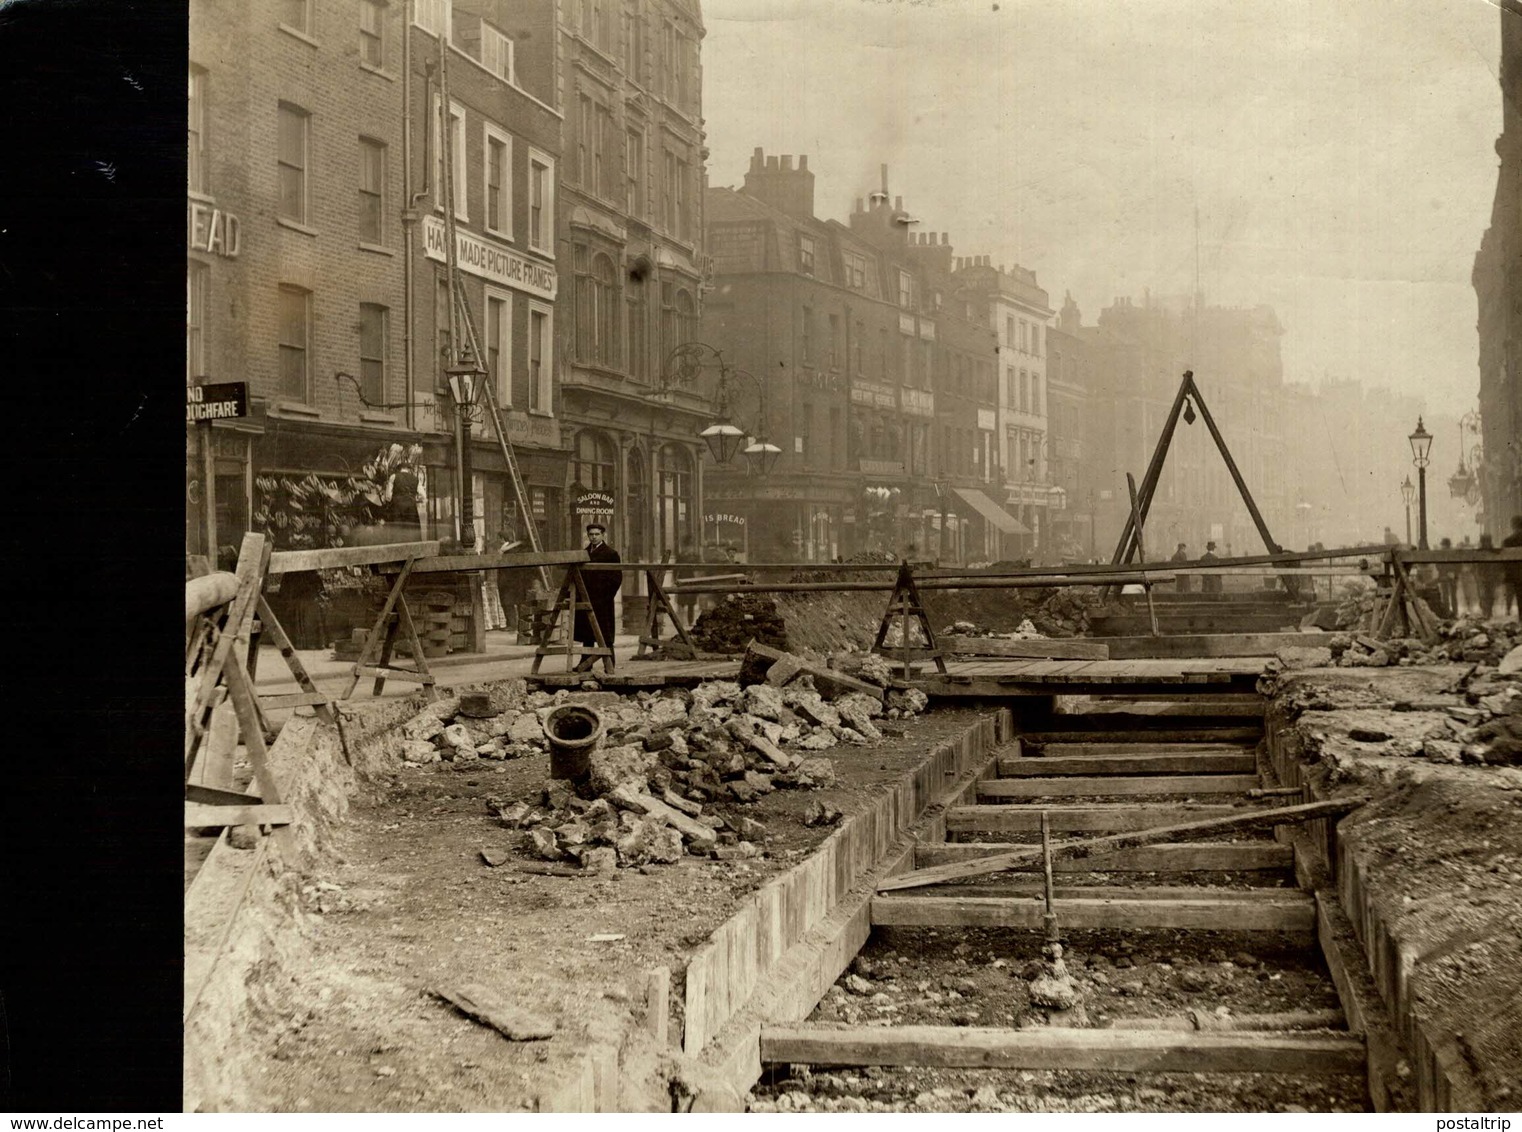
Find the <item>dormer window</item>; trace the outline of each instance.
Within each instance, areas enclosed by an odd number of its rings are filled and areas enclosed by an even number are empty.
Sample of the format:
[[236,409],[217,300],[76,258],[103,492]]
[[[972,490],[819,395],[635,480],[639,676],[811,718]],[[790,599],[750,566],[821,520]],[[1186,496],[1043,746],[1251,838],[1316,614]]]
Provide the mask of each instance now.
[[815,269],[816,242],[812,236],[800,235],[798,241],[799,270],[806,274],[813,274]]

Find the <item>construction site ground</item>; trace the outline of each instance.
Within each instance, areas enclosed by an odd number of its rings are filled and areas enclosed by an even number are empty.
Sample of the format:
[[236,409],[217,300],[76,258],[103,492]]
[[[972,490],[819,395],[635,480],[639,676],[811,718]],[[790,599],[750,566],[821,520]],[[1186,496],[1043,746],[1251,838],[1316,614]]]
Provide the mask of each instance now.
[[[831,831],[801,824],[813,800],[858,813],[887,782],[922,762],[936,744],[968,729],[979,711],[933,707],[902,735],[871,747],[832,750],[840,783],[830,790],[779,790],[735,811],[767,826],[764,857],[724,861],[695,858],[592,878],[535,875],[520,852],[493,868],[480,855],[515,837],[490,815],[488,801],[532,800],[548,778],[547,754],[505,762],[405,767],[377,758],[351,789],[347,815],[304,874],[287,879],[284,906],[249,910],[271,930],[300,936],[253,971],[254,1023],[224,1052],[230,1085],[215,1107],[251,1111],[509,1111],[530,1109],[558,1062],[593,1043],[621,1044],[623,1073],[657,1081],[666,1055],[639,1040],[648,971],[664,965],[673,971],[672,1043],[679,1041],[681,972],[688,957],[748,891],[802,858]],[[1367,900],[1409,957],[1414,1024],[1457,1051],[1485,1104],[1498,1111],[1517,1108],[1522,1042],[1511,1022],[1522,1003],[1522,768],[1439,763],[1422,756],[1420,739],[1445,726],[1445,706],[1465,705],[1455,686],[1465,666],[1303,670],[1278,676],[1273,707],[1310,779],[1328,787],[1357,782],[1374,800],[1342,825],[1345,854],[1360,866]],[[1127,956],[1134,974],[1115,979],[1117,947],[1096,939],[1098,960],[1082,977],[1104,976],[1118,1013],[1170,1011],[1188,998],[1170,982],[1177,958],[1210,970],[1213,983],[1236,981],[1251,1003],[1280,989],[1259,985],[1274,961],[1261,942],[1247,964],[1233,941],[1160,941]],[[886,1108],[1038,1110],[1169,1109],[1167,1095],[1120,1103],[1116,1091],[1050,1074],[1010,1073],[1008,1083],[974,1101],[955,1071],[916,1071],[874,1099]],[[457,1013],[429,991],[485,981],[559,1027],[549,1042],[513,1042]],[[948,979],[1004,979],[1023,959],[987,941],[985,931],[952,946]],[[845,605],[816,620],[798,646],[820,651],[857,631]],[[902,931],[868,946],[869,961],[907,946],[936,953],[949,942]],[[752,1095],[760,1109],[794,1108],[797,1087],[774,1081]],[[478,672],[465,657],[440,669],[441,685],[474,686]],[[871,1071],[838,1076],[840,1095],[871,1095]],[[1339,1109],[1353,1103],[1329,1082],[1307,1107]],[[527,656],[496,659],[494,672],[527,666]],[[979,1024],[1004,1024],[987,1003]]]

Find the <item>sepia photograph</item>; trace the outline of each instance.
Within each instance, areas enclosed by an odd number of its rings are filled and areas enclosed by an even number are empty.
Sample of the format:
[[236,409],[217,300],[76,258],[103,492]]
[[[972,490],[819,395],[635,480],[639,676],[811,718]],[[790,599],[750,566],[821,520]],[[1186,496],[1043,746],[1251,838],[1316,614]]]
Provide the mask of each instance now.
[[1066,1113],[1097,1120],[1172,1113],[1516,1113],[1522,1097],[1522,211],[1522,2],[1481,0],[188,0],[185,202],[183,1113]]

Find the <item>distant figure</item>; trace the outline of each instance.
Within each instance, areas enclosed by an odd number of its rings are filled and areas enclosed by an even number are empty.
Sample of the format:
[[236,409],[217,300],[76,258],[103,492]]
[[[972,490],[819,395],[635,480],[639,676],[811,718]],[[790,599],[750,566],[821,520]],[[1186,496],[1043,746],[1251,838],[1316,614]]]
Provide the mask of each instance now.
[[[577,612],[574,628],[574,640],[585,646],[596,647],[596,637],[592,625],[593,616],[610,653],[608,660],[611,665],[616,628],[614,598],[621,585],[622,575],[620,571],[598,571],[584,571],[583,576],[592,608],[590,617],[586,612]],[[605,527],[599,523],[589,523],[585,529],[588,538],[587,553],[592,563],[621,563],[620,554],[605,543]],[[583,656],[574,670],[580,672],[590,671],[598,658],[593,656]]]
[[[1472,612],[1478,607],[1477,568],[1475,563],[1463,563],[1458,567],[1459,583],[1459,600],[1463,612]],[[1474,550],[1470,537],[1466,535],[1459,545],[1458,549],[1466,551]]]
[[[1442,616],[1452,619],[1458,615],[1458,591],[1459,573],[1457,563],[1441,563],[1437,565],[1438,579],[1438,586],[1442,607]],[[1444,537],[1440,541],[1439,549],[1446,551],[1453,549],[1451,538]]]
[[[1488,620],[1492,617],[1495,598],[1501,579],[1501,569],[1499,564],[1482,563],[1475,566],[1475,576],[1478,593],[1479,615],[1483,620]],[[1479,536],[1478,549],[1482,551],[1491,551],[1495,549],[1493,539],[1488,531]]]
[[[1223,589],[1223,580],[1219,574],[1208,574],[1202,580],[1202,593],[1221,593]],[[1215,552],[1216,545],[1215,541],[1208,541],[1205,553],[1200,558],[1201,563],[1218,561],[1219,557]]]
[[1385,545],[1392,546],[1400,545],[1400,541],[1389,526],[1385,526],[1383,536],[1383,541]]
[[[1510,616],[1514,608],[1522,614],[1522,561],[1502,563],[1503,577],[1506,583],[1506,591],[1504,599],[1506,606],[1506,614]],[[1502,541],[1502,549],[1522,548],[1522,515],[1514,515],[1511,521],[1511,532]]]
[[[1184,542],[1180,542],[1170,560],[1175,563],[1185,563],[1189,561],[1186,545]],[[1190,580],[1187,575],[1181,575],[1177,578],[1176,585],[1177,591],[1183,593],[1191,592]]]
[[[686,626],[689,630],[696,620],[699,595],[694,593],[682,593],[678,592],[678,609]],[[684,538],[681,543],[674,561],[679,564],[703,563],[704,557],[690,538]],[[674,574],[676,582],[679,586],[699,583],[702,571],[679,571]]]

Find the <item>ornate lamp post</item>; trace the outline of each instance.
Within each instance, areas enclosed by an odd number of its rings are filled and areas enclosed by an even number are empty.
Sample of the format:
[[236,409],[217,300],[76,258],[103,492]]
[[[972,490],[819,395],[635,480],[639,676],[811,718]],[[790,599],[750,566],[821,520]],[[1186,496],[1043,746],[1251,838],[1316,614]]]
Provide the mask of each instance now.
[[1406,543],[1411,543],[1411,505],[1415,497],[1416,489],[1408,474],[1400,486],[1401,493],[1405,506],[1406,532]]
[[462,352],[458,363],[446,369],[449,388],[458,414],[457,459],[461,477],[460,526],[460,544],[462,549],[468,552],[475,549],[475,536],[472,480],[473,476],[470,457],[471,413],[487,375],[467,346]]
[[1426,474],[1433,437],[1427,433],[1419,416],[1417,428],[1408,438],[1418,472],[1419,524],[1419,549],[1428,550],[1427,525],[1427,509]]
[[[752,472],[763,475],[770,473],[782,453],[781,448],[768,440],[767,389],[765,383],[753,375],[726,362],[721,351],[704,343],[694,341],[679,345],[668,355],[664,369],[671,384],[691,384],[701,370],[711,364],[718,369],[718,383],[715,395],[715,409],[718,421],[704,429],[700,434],[718,464],[728,467],[737,453],[745,456]],[[733,383],[742,378],[756,386],[759,404],[759,428],[751,434],[734,422],[733,408]],[[741,452],[741,444],[748,439],[748,443]]]

